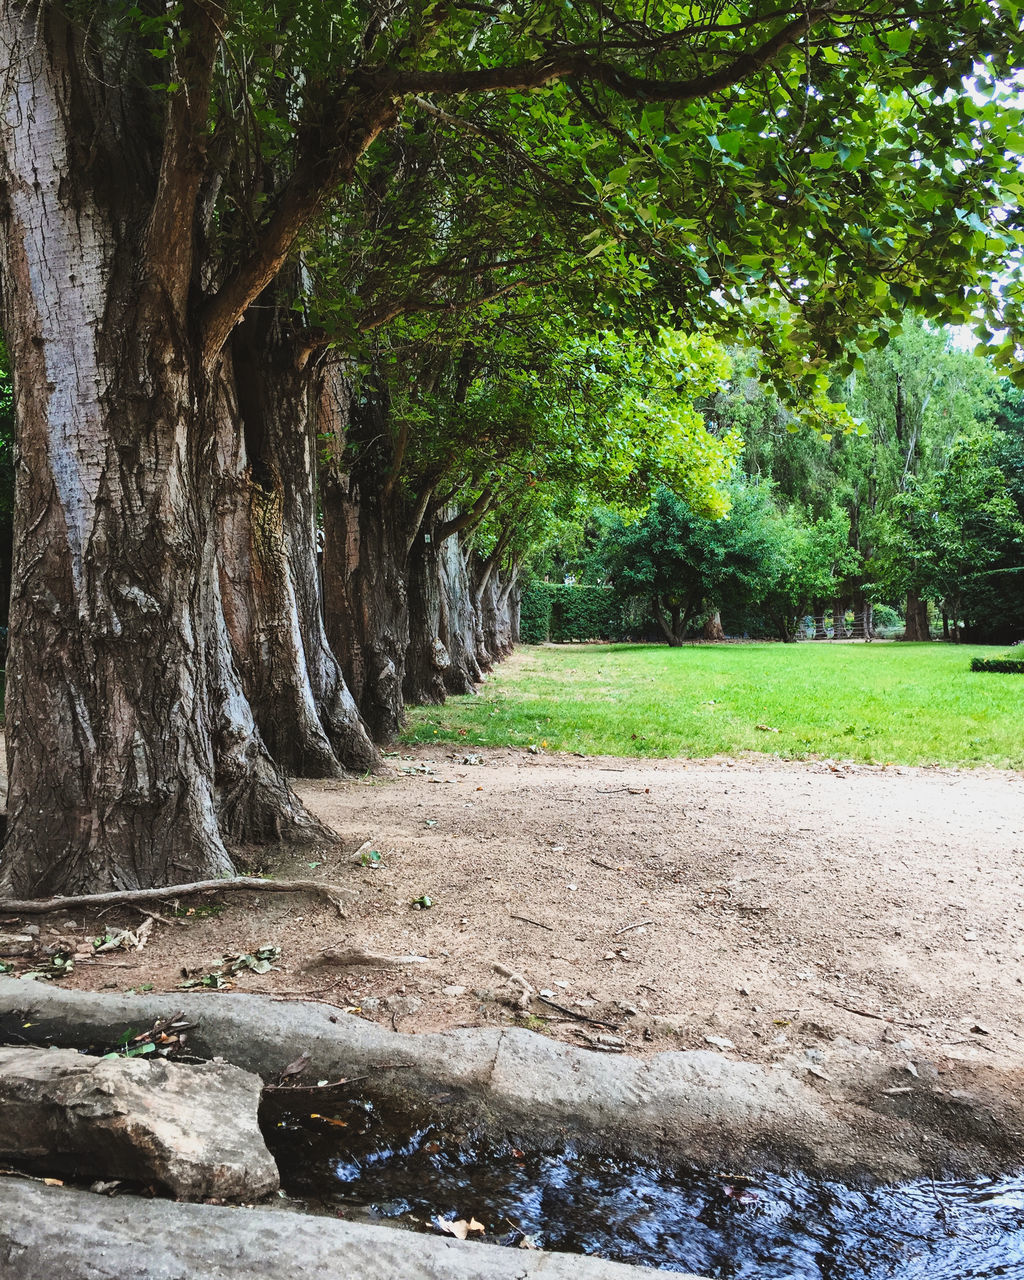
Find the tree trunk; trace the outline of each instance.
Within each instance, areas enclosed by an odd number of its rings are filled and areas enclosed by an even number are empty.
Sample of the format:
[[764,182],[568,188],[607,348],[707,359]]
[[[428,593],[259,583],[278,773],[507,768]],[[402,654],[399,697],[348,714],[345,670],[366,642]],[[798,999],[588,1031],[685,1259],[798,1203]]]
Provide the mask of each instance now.
[[451,666],[451,656],[441,634],[443,627],[444,601],[439,550],[431,532],[417,533],[408,560],[409,629],[410,640],[406,656],[403,689],[406,703],[420,705],[435,705],[444,703],[446,694],[446,674]]
[[221,576],[231,637],[244,685],[265,741],[278,763],[291,774],[320,777],[337,776],[345,767],[362,770],[376,766],[379,758],[324,633],[317,562],[316,483],[317,370],[308,363],[270,297],[266,305],[237,329],[232,344],[238,411],[226,406],[220,453]]
[[511,653],[513,648],[510,616],[508,610],[508,597],[515,582],[503,582],[497,569],[502,554],[500,546],[486,558],[475,557],[475,582],[472,601],[477,614],[477,631],[480,665],[488,669]]
[[724,642],[726,637],[722,623],[720,611],[716,610],[704,623],[701,632],[701,639],[708,642]]
[[928,621],[927,602],[923,600],[914,592],[909,592],[907,598],[905,630],[901,639],[914,642],[927,641],[931,639]]
[[384,502],[372,483],[362,487],[353,476],[332,471],[324,478],[324,539],[323,566],[326,635],[342,666],[345,680],[375,741],[388,742],[398,735],[403,723],[403,688],[405,657],[409,641],[409,625],[404,536],[390,504]]
[[455,695],[474,693],[476,684],[484,678],[477,659],[475,632],[475,616],[465,553],[459,535],[452,535],[444,541],[441,552],[442,614],[442,636],[451,660],[444,674],[445,684],[448,692]]
[[843,601],[837,598],[833,603],[833,640],[841,640],[847,638],[847,633],[845,619],[845,606]]
[[872,639],[872,607],[862,591],[858,590],[854,592],[852,605],[854,614],[853,626],[850,634],[852,639],[868,640]]
[[502,660],[510,655],[514,648],[512,616],[510,602],[516,581],[516,575],[514,569],[502,574],[494,573],[490,587],[493,598],[493,618],[494,650]]
[[516,566],[513,583],[508,600],[508,605],[511,641],[513,647],[521,643],[521,613],[522,591],[518,578],[519,566]]
[[131,168],[139,143],[121,130],[146,127],[147,114],[130,101],[132,69],[86,65],[84,37],[71,30],[55,7],[25,9],[8,2],[0,11],[0,46],[13,57],[0,89],[0,287],[3,328],[11,340],[18,438],[15,540],[7,693],[9,814],[0,892],[24,896],[152,886],[231,873],[224,835],[324,833],[295,800],[261,744],[231,662],[214,565],[210,387],[177,306],[189,282],[141,275],[154,196],[152,173]]
[[679,614],[678,607],[671,611],[671,618],[666,618],[660,598],[656,594],[652,600],[652,612],[670,647],[681,647],[682,639],[678,632],[678,624]]

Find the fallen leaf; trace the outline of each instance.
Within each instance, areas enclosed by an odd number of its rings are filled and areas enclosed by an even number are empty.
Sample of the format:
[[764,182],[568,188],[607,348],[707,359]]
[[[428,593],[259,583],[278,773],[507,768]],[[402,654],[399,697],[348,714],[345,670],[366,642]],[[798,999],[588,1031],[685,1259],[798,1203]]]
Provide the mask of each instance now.
[[280,1078],[285,1078],[298,1075],[304,1071],[311,1061],[311,1057],[308,1051],[304,1051],[299,1057],[284,1067],[280,1073]]
[[439,1217],[434,1219],[435,1225],[443,1232],[461,1240],[466,1240],[471,1231],[483,1232],[486,1228],[474,1219],[467,1221],[463,1219],[452,1220]]

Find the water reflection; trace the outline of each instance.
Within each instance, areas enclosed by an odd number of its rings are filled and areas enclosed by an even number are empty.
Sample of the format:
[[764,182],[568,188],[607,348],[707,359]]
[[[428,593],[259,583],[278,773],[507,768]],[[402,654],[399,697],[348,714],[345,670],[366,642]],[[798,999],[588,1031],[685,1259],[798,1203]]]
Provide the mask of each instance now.
[[745,1178],[686,1168],[659,1168],[572,1151],[539,1151],[479,1140],[473,1133],[422,1122],[411,1130],[366,1099],[309,1109],[274,1100],[264,1107],[263,1124],[287,1191],[322,1209],[428,1229],[432,1218],[476,1219],[485,1225],[487,1240],[516,1245],[525,1236],[537,1246],[733,1280],[1024,1280],[1024,1178],[917,1183],[897,1187],[858,1188],[799,1175]]

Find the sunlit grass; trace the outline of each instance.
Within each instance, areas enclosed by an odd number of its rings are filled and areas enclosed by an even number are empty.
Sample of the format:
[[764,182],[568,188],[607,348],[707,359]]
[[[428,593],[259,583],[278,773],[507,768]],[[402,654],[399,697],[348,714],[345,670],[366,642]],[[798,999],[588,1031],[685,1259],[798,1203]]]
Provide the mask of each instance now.
[[1024,676],[969,672],[970,658],[997,652],[993,648],[939,644],[808,644],[766,644],[669,647],[630,645],[524,647],[498,669],[475,696],[453,698],[445,707],[411,708],[405,742],[455,741],[465,746],[537,746],[589,754],[697,757],[758,751],[790,758],[826,757],[872,763],[987,765],[1024,769]]

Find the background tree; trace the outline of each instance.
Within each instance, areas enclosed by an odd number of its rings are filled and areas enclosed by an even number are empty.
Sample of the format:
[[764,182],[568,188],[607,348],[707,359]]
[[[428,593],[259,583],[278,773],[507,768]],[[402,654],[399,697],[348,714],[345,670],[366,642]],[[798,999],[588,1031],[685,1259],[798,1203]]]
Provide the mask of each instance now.
[[994,463],[994,442],[991,435],[973,434],[956,438],[945,466],[927,482],[914,481],[895,500],[875,565],[889,582],[941,601],[951,623],[953,639],[960,640],[960,622],[992,602],[991,576],[1020,563],[1024,542],[1024,527],[1003,473]]
[[731,486],[729,515],[721,519],[700,514],[665,487],[658,490],[643,517],[628,525],[618,518],[610,523],[604,534],[602,553],[613,588],[623,597],[638,597],[645,603],[670,646],[678,646],[687,638],[691,625],[703,615],[719,611],[725,602],[738,609],[770,592],[782,569],[767,494],[756,488]]

